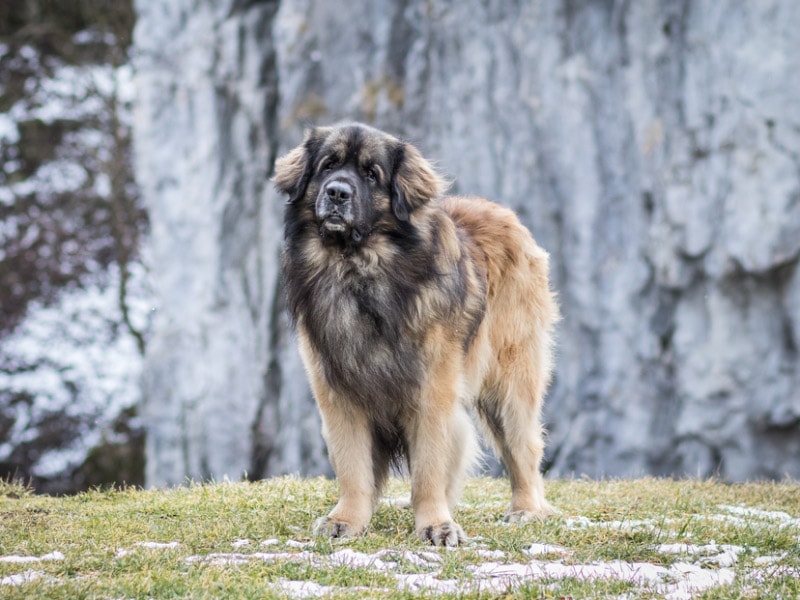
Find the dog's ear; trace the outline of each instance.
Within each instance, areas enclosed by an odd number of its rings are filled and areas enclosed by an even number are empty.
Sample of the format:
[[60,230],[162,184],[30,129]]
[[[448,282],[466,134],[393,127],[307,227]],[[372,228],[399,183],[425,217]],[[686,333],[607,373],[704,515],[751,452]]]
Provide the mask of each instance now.
[[392,210],[398,220],[407,221],[411,212],[420,206],[444,194],[450,185],[420,153],[414,146],[408,143],[403,143],[396,148],[391,190]]
[[392,210],[396,218],[401,221],[409,221],[409,215],[405,194],[395,178],[392,184],[391,199],[391,204]]
[[307,131],[303,142],[298,146],[285,155],[276,160],[273,181],[279,191],[288,195],[290,204],[305,196],[306,189],[313,173],[314,163],[319,149],[327,134],[327,128],[320,127]]

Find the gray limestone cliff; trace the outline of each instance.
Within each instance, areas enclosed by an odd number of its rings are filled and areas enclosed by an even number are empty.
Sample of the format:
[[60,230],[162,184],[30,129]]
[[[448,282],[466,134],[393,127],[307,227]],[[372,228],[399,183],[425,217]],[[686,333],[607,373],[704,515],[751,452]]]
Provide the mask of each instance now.
[[716,475],[734,480],[800,475],[800,73],[800,5],[792,0],[753,2],[670,0],[579,2],[445,0],[352,1],[138,0],[135,42],[138,97],[136,120],[136,170],[152,222],[147,256],[158,306],[145,362],[143,416],[147,429],[147,478],[152,485],[180,483],[186,478],[261,477],[284,472],[320,473],[328,470],[317,417],[282,306],[278,266],[283,201],[268,184],[275,158],[298,143],[307,124],[361,119],[415,142],[455,183],[456,192],[483,195],[514,208],[552,257],[553,282],[562,306],[556,378],[547,400],[550,475]]

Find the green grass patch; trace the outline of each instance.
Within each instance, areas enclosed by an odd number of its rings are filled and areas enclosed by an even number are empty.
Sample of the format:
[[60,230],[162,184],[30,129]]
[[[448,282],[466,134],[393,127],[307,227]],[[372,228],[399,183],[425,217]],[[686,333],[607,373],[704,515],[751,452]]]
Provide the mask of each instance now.
[[[689,582],[685,597],[712,598],[798,597],[800,588],[800,485],[793,482],[740,484],[688,480],[548,481],[548,497],[561,514],[544,522],[510,525],[501,522],[509,499],[507,480],[475,479],[468,483],[457,518],[471,540],[456,550],[434,549],[414,537],[412,512],[396,503],[381,503],[365,536],[348,540],[315,540],[310,537],[311,523],[335,504],[337,487],[333,480],[284,477],[261,482],[194,484],[170,490],[98,490],[71,497],[36,496],[23,486],[0,481],[0,596],[4,598],[266,598],[277,597],[396,598],[425,597],[459,598],[520,597],[540,598],[661,597],[667,592],[682,593],[677,584]],[[408,483],[394,479],[388,488],[391,497],[408,495]]]

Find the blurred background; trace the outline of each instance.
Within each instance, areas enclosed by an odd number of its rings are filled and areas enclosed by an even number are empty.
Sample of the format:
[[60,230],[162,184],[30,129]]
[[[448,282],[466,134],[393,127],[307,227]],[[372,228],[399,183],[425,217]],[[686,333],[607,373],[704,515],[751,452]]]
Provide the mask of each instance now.
[[6,0],[0,7],[0,477],[30,480],[42,492],[65,493],[108,484],[171,485],[194,480],[330,473],[316,413],[284,311],[278,272],[283,202],[269,184],[275,159],[298,143],[308,125],[359,119],[414,142],[452,180],[457,193],[482,195],[512,207],[551,256],[552,278],[562,306],[556,376],[544,411],[549,435],[545,466],[550,477],[714,476],[731,481],[800,477],[800,60],[800,3],[784,0],[745,3],[723,0],[356,0],[336,3],[328,0]]

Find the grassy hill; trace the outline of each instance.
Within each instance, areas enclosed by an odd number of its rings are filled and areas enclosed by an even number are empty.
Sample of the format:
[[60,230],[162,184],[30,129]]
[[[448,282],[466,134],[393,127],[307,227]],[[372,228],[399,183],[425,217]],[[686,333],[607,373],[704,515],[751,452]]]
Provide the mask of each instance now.
[[[309,536],[311,522],[330,508],[337,497],[335,481],[286,477],[255,483],[218,483],[161,491],[150,490],[96,491],[70,497],[37,497],[20,485],[0,483],[0,598],[268,598],[272,597],[401,598],[417,597],[646,598],[795,598],[800,596],[800,484],[794,482],[729,485],[713,481],[598,481],[581,480],[548,482],[548,496],[562,514],[545,522],[520,526],[501,523],[509,495],[505,480],[471,479],[457,517],[471,541],[456,550],[433,549],[414,538],[412,513],[391,499],[378,509],[367,535],[350,541],[316,541]],[[405,481],[392,481],[389,498],[398,498],[409,492]]]

